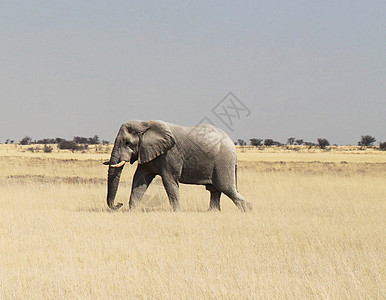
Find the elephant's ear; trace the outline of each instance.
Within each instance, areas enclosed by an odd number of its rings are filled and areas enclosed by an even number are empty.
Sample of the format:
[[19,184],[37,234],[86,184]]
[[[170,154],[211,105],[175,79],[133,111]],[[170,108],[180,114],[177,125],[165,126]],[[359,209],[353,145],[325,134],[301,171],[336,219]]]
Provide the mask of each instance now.
[[140,137],[139,150],[138,160],[139,164],[143,164],[150,161],[163,154],[168,150],[172,148],[175,144],[175,140],[173,134],[165,123],[161,121],[151,121],[145,122],[149,126]]

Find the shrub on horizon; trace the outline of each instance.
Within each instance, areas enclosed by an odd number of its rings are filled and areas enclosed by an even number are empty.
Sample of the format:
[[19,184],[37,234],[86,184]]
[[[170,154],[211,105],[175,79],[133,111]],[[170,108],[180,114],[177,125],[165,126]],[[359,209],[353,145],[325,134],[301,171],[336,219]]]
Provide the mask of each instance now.
[[253,146],[260,146],[262,145],[262,141],[264,140],[256,138],[255,138],[251,138],[253,139],[250,139],[250,145]]
[[331,144],[329,142],[327,139],[323,138],[318,138],[317,140],[318,144],[321,149],[324,149]]
[[62,140],[58,145],[58,148],[62,150],[68,150],[77,151],[86,150],[88,149],[88,145],[79,145],[77,144],[73,141]]
[[367,135],[363,135],[365,136],[361,136],[361,140],[358,142],[358,146],[364,146],[366,147],[373,146],[373,144],[376,140],[373,136]]
[[248,144],[242,139],[238,139],[238,145],[242,146],[246,146]]
[[46,144],[45,143],[43,150],[45,153],[51,153],[53,150],[54,149],[50,146]]
[[32,141],[32,140],[29,136],[25,136],[20,142],[21,145],[30,145]]

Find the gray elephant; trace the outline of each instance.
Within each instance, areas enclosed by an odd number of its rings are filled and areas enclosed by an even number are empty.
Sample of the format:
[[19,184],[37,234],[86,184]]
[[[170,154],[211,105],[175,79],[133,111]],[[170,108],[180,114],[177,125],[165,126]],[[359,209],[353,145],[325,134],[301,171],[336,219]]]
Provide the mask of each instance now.
[[133,163],[138,160],[138,165],[132,183],[132,189],[129,202],[129,208],[135,208],[155,176],[160,175],[173,210],[179,210],[179,183],[205,185],[210,192],[210,210],[220,210],[220,199],[221,193],[226,194],[241,211],[251,210],[251,205],[238,192],[235,186],[237,179],[237,161],[236,150],[233,142],[227,134],[220,129],[210,125],[197,125],[193,127],[185,127],[161,121],[129,121],[121,126],[117,135],[111,155],[110,161],[103,163],[109,165],[108,174],[108,183],[107,204],[112,209],[118,209],[124,204],[120,203],[114,204],[120,178],[123,167],[126,162]]

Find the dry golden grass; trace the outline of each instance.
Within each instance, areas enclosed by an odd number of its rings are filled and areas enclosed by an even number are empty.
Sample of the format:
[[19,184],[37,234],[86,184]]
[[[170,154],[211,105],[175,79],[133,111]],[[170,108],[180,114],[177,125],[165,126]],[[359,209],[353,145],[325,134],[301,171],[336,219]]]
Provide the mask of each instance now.
[[[317,151],[257,150],[239,149],[239,190],[255,206],[251,213],[240,213],[226,196],[222,197],[222,213],[205,212],[209,205],[209,193],[202,187],[181,185],[182,212],[176,213],[170,211],[166,195],[158,179],[153,183],[142,202],[142,211],[132,212],[125,210],[113,212],[106,208],[106,168],[100,163],[109,157],[107,150],[97,154],[94,149],[86,153],[56,152],[50,154],[25,152],[25,148],[1,145],[0,150],[0,231],[0,299],[166,299],[384,299],[386,287],[385,263],[386,153],[377,151]],[[130,182],[135,166],[126,166],[117,198],[126,203],[130,190]]]

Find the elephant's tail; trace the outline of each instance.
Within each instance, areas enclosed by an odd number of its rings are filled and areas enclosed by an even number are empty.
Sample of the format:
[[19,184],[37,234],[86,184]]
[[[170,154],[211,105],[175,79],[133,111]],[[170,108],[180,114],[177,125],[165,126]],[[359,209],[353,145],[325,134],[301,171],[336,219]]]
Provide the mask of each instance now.
[[238,167],[237,162],[236,160],[235,169],[235,180],[236,190],[238,193],[238,186],[237,173],[237,169]]

